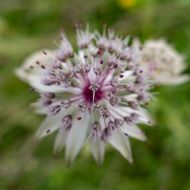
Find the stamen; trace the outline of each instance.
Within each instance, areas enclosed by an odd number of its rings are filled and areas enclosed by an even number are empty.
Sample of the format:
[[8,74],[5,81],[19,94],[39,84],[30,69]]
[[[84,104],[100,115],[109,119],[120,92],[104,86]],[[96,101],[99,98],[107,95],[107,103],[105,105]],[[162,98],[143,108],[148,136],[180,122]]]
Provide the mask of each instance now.
[[47,55],[47,52],[43,51],[41,52],[45,55]]
[[47,134],[51,132],[51,129],[48,129],[46,132]]

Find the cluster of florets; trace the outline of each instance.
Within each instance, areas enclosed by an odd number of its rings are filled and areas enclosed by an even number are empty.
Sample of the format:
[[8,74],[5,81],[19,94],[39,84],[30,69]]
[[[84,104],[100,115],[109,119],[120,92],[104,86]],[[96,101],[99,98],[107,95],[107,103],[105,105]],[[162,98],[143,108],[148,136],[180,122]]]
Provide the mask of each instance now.
[[57,130],[58,130],[57,136],[55,142],[55,151],[59,151],[65,146],[66,151],[65,155],[67,161],[73,161],[84,143],[88,140],[94,157],[98,162],[102,162],[104,154],[104,148],[106,143],[110,144],[115,148],[127,159],[131,162],[132,160],[129,137],[133,137],[142,140],[146,139],[145,134],[135,125],[142,123],[150,125],[151,121],[146,111],[142,106],[148,103],[151,97],[150,92],[151,84],[140,65],[139,66],[140,51],[138,46],[129,46],[129,37],[125,38],[116,36],[113,31],[106,31],[102,34],[97,32],[91,33],[88,28],[85,30],[77,29],[77,36],[76,36],[78,47],[76,52],[64,33],[61,34],[61,42],[58,49],[53,51],[46,50],[37,53],[28,58],[23,66],[17,70],[18,76],[29,83],[36,91],[40,93],[41,98],[33,105],[39,113],[47,115],[47,117],[41,126],[37,133],[37,137],[43,137]]
[[180,54],[171,46],[165,41],[166,40],[161,39],[159,40],[147,40],[142,46],[140,59],[140,63],[142,67],[143,67],[145,72],[156,84],[161,85],[159,84],[166,85],[171,85],[180,84],[189,80],[189,76],[181,73],[185,70],[186,65],[185,67],[184,57]]

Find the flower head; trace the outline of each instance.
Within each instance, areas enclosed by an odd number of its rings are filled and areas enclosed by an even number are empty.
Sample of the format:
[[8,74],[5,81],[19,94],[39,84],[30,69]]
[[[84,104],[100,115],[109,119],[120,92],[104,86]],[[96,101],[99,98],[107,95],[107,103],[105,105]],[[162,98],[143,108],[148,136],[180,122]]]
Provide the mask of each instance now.
[[140,62],[145,71],[155,83],[160,84],[172,85],[175,84],[180,84],[188,80],[190,78],[186,75],[181,75],[185,68],[184,57],[181,55],[172,47],[165,41],[163,40],[147,40],[142,46],[142,48]]
[[118,0],[119,5],[124,8],[127,9],[133,7],[137,4],[137,0]]
[[66,161],[71,162],[74,160],[84,143],[88,141],[95,159],[99,164],[103,161],[105,145],[109,143],[123,155],[128,160],[132,163],[132,157],[129,139],[131,137],[144,141],[146,137],[136,124],[143,123],[148,125],[152,122],[147,112],[142,106],[148,102],[151,96],[149,92],[151,84],[138,64],[139,60],[139,49],[128,45],[128,38],[123,38],[116,36],[112,31],[104,32],[102,35],[97,32],[91,33],[88,28],[84,31],[77,28],[77,38],[78,50],[74,52],[74,49],[64,33],[61,34],[61,40],[59,48],[53,51],[47,50],[36,53],[27,59],[23,66],[17,70],[17,75],[22,79],[28,82],[40,95],[40,99],[33,105],[38,113],[47,115],[37,132],[37,137],[41,138],[46,136],[57,130],[57,135],[54,148],[56,152],[62,150],[65,146],[65,153]]

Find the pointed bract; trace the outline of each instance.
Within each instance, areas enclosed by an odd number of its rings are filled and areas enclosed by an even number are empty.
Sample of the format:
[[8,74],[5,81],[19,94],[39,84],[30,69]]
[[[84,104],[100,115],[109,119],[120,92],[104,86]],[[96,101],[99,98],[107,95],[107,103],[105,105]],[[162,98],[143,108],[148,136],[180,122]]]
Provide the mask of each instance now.
[[127,136],[122,133],[119,129],[115,129],[115,130],[112,134],[112,136],[110,136],[109,140],[108,140],[111,145],[120,152],[123,157],[125,158],[131,163],[133,162],[131,149],[129,140]]
[[105,143],[99,139],[97,138],[92,138],[90,141],[90,145],[92,152],[94,158],[98,164],[102,164],[104,159],[105,147]]
[[89,126],[90,117],[88,111],[80,116],[76,116],[76,117],[73,122],[73,124],[68,135],[66,142],[66,147],[65,158],[67,163],[72,163],[76,157],[84,143],[86,138]]

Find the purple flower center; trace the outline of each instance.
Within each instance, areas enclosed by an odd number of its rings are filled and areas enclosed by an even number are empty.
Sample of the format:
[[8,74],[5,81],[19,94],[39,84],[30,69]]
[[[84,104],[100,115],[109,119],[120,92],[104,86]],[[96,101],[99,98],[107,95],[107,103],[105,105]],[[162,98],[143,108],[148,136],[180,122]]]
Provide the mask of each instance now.
[[104,98],[104,92],[100,89],[102,88],[99,88],[95,91],[94,92],[91,88],[90,90],[90,85],[88,85],[84,88],[83,93],[83,94],[85,101],[88,103],[92,103],[90,104],[95,103],[97,102],[103,98]]

